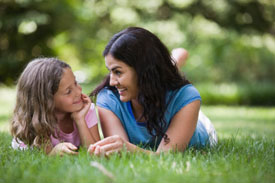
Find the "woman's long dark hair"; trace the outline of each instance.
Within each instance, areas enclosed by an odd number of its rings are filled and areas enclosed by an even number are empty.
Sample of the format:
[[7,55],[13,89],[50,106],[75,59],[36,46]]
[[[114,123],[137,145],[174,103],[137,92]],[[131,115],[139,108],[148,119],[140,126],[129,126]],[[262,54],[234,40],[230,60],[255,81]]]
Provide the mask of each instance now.
[[[176,90],[189,83],[183,76],[181,76],[176,66],[174,61],[171,57],[167,48],[159,39],[159,38],[150,32],[142,28],[134,27],[130,27],[114,35],[105,48],[103,55],[105,57],[110,54],[115,58],[125,63],[136,70],[138,81],[138,87],[139,91],[138,96],[138,102],[144,107],[143,116],[147,123],[147,129],[150,134],[156,137],[160,136],[164,138],[165,142],[169,143],[169,139],[164,131],[166,126],[164,115],[167,108],[166,93],[170,90]],[[110,89],[115,90],[115,88],[109,85],[110,77],[108,74],[103,82],[91,93],[91,96],[96,96],[104,87],[108,87]]]

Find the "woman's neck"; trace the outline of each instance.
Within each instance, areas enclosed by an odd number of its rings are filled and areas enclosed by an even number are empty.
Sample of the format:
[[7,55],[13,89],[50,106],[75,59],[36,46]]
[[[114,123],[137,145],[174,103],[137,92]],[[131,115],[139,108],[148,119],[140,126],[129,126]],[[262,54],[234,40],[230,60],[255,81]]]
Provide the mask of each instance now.
[[137,101],[139,100],[134,99],[136,100],[131,100],[132,110],[136,120],[140,122],[144,122],[145,120],[143,116],[142,118],[142,116],[144,109],[142,105]]

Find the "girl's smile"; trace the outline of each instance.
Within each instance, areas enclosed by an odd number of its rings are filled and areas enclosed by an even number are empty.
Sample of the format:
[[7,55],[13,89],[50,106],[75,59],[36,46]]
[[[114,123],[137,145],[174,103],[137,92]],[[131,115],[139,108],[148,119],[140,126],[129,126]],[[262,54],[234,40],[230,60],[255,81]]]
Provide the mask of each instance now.
[[73,103],[74,104],[78,104],[83,102],[81,98],[79,100]]

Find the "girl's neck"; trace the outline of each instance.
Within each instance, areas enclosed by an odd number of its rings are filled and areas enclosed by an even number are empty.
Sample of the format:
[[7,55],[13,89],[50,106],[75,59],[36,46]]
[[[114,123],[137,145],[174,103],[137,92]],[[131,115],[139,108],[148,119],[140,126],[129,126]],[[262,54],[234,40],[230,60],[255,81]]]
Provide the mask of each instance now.
[[55,114],[57,119],[58,125],[61,131],[65,133],[72,133],[74,129],[72,117],[71,119],[71,113],[64,113],[56,112]]
[[140,104],[139,104],[138,100],[134,99],[136,100],[131,100],[132,110],[136,120],[140,122],[144,122],[145,120],[143,116],[142,118],[142,116],[144,109],[142,105]]
[[56,110],[55,115],[56,117],[58,122],[61,121],[68,119],[69,116],[70,118],[71,113],[57,112]]

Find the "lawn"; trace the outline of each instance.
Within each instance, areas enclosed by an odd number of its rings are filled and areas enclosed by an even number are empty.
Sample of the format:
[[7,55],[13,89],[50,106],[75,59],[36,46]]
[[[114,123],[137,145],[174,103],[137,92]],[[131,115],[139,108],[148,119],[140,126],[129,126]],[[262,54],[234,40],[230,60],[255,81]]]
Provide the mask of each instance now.
[[[54,182],[58,183],[97,182],[135,182],[139,183],[146,182],[215,182],[219,183],[224,182],[275,182],[275,107],[263,108],[264,107],[232,106],[202,106],[202,110],[213,122],[219,137],[219,142],[217,146],[211,149],[207,148],[199,150],[193,149],[189,149],[182,153],[169,153],[156,156],[139,153],[131,154],[124,152],[119,155],[114,155],[109,158],[94,157],[87,155],[84,149],[80,149],[79,155],[75,156],[53,157],[48,157],[43,153],[36,150],[20,152],[12,150],[10,146],[11,137],[8,131],[9,127],[8,123],[15,101],[15,92],[13,88],[0,87],[0,178],[0,183],[10,183],[19,182],[26,183],[32,182],[47,183]],[[109,172],[102,171],[101,165]]]

